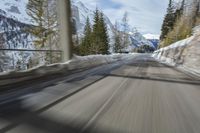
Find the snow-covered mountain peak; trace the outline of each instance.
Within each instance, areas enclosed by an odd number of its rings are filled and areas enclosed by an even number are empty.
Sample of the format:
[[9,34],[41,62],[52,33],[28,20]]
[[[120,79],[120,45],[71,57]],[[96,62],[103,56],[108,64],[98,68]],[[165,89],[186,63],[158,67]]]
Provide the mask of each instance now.
[[161,35],[153,34],[152,34],[148,33],[150,34],[145,34],[143,35],[145,38],[149,40],[150,39],[154,39],[159,40],[160,36]]

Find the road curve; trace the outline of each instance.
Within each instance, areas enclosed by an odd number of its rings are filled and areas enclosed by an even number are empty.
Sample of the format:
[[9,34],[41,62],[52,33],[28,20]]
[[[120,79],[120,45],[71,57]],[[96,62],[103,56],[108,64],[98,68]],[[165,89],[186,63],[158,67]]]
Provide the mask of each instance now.
[[[72,132],[77,133],[83,133],[87,132],[94,133],[200,133],[200,80],[196,77],[180,71],[176,69],[157,62],[153,58],[148,55],[141,55],[131,61],[131,62],[112,69],[111,71],[98,74],[74,80],[70,83],[62,82],[58,82],[59,86],[66,87],[70,84],[71,89],[84,83],[87,83],[95,77],[101,77],[100,79],[87,86],[80,91],[58,102],[52,106],[39,112],[31,110],[33,104],[29,104],[32,106],[24,106],[34,101],[32,100],[21,101],[17,104],[10,104],[5,111],[0,111],[0,132],[17,133],[68,133]],[[17,108],[16,111],[9,111],[11,105],[13,109]],[[56,89],[57,85],[50,88]],[[56,91],[48,93],[57,93]],[[37,98],[36,100],[35,104],[37,104]]]

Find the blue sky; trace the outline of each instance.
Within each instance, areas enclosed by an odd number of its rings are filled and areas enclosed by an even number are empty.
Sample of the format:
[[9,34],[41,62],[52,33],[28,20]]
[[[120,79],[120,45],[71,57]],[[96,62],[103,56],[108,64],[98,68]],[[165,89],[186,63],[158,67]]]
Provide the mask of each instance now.
[[160,31],[164,15],[165,15],[167,6],[168,4],[168,0],[80,0],[87,6],[91,9],[95,9],[97,5],[110,19],[114,24],[115,20],[121,20],[122,17],[125,11],[127,11],[129,16],[129,24],[134,27],[135,27],[141,32],[144,34],[148,33],[155,34],[160,34]]

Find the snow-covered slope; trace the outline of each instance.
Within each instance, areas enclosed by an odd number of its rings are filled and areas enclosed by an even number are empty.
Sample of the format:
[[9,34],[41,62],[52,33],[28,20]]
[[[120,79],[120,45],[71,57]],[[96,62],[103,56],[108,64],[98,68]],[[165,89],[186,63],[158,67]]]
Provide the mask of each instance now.
[[148,45],[154,48],[155,48],[153,44],[144,37],[143,36],[141,33],[136,30],[133,32],[128,33],[132,36],[130,36],[132,40],[135,40],[131,42],[134,44],[132,45],[136,45],[134,46],[139,47],[143,45]]
[[[25,24],[15,20],[12,18],[8,18],[0,14],[0,42],[1,48],[8,49],[34,49],[34,46],[32,42],[32,38],[33,36],[29,33],[28,33],[26,29],[31,28],[31,25]],[[5,64],[5,62],[1,64],[0,69],[4,70],[6,67],[7,65],[7,69],[14,69],[14,67],[17,63],[21,62],[26,63],[29,61],[31,54],[30,52],[23,52],[23,55],[22,52],[18,52],[4,51],[4,54],[5,56],[0,55],[1,60],[3,60],[7,58],[9,58],[11,59],[6,62],[9,62]],[[26,66],[22,66],[22,68],[24,67]],[[24,65],[23,63],[22,65]]]
[[146,37],[144,38],[151,42],[154,46],[156,48],[157,48],[159,43],[160,37],[160,35],[150,34],[145,34],[142,36]]
[[31,20],[29,16],[27,15],[26,10],[26,6],[28,2],[28,0],[1,0],[0,5],[0,12],[3,16],[3,14],[7,16],[5,17],[13,18],[15,20],[25,23],[31,23]]
[[[72,0],[72,13],[73,11],[72,16],[74,20],[75,20],[77,25],[77,29],[79,33],[80,34],[84,33],[83,32],[87,17],[89,17],[89,18],[91,22],[91,24],[93,24],[94,12],[94,11],[87,8],[81,1],[77,0]],[[104,16],[105,22],[106,22],[109,34],[111,34],[114,29],[114,27],[110,20],[109,19],[105,14]]]
[[[28,1],[26,0],[1,0],[0,5],[0,42],[1,48],[8,49],[34,49],[34,44],[33,46],[32,40],[33,36],[29,33],[28,34],[27,29],[31,28],[33,25],[31,25],[30,17],[26,14],[26,5]],[[24,52],[8,51],[4,51],[2,52],[5,53],[0,55],[1,60],[0,62],[3,61],[0,66],[0,71],[2,71],[16,68],[17,64],[21,63],[21,69],[26,69],[26,64],[29,60],[32,54],[32,53],[28,52]]]
[[144,34],[143,36],[147,39],[154,39],[159,40],[160,36],[161,35],[152,34],[148,33],[150,34]]

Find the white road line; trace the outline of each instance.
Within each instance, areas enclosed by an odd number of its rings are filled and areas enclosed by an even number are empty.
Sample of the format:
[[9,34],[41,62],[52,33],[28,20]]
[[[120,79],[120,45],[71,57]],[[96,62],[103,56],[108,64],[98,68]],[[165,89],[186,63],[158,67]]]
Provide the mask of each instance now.
[[[103,111],[112,100],[117,93],[123,86],[124,84],[125,86],[125,84],[128,80],[128,78],[125,78],[118,88],[114,91],[110,97],[101,107],[98,111],[99,112],[96,112],[93,116],[85,125],[82,129],[80,133],[84,133],[92,124],[93,122],[94,124],[94,122],[101,113],[102,111],[103,113]],[[141,67],[137,66],[137,70],[138,69]],[[131,69],[130,72],[129,71],[128,76],[131,72]]]
[[111,101],[117,93],[127,81],[129,79],[124,79],[124,80],[120,85],[113,93],[110,97],[103,105],[98,111],[96,114],[95,112],[95,114],[86,124],[82,129],[81,132],[82,133],[85,131],[87,130],[85,129],[88,129],[96,119],[107,106]]

